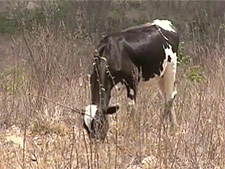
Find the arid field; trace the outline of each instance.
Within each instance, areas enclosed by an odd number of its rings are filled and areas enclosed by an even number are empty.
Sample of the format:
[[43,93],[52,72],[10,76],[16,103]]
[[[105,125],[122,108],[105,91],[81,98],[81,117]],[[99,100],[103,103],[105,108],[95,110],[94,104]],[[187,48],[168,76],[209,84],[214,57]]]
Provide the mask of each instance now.
[[134,115],[129,111],[127,93],[122,86],[118,91],[114,90],[110,104],[119,103],[121,107],[116,114],[109,117],[110,127],[106,142],[91,144],[83,125],[82,116],[77,112],[72,111],[72,109],[82,109],[90,103],[90,91],[89,76],[93,59],[93,52],[98,42],[101,38],[97,36],[92,37],[84,36],[79,32],[68,32],[65,25],[56,30],[48,29],[38,25],[31,29],[26,29],[26,25],[22,24],[21,33],[6,35],[0,34],[0,169],[113,169],[154,169],[225,169],[225,40],[223,34],[216,34],[214,38],[208,35],[211,30],[202,35],[209,38],[201,41],[198,39],[200,35],[194,32],[189,32],[191,39],[185,39],[184,32],[180,32],[181,36],[180,51],[175,85],[178,93],[173,108],[177,116],[179,127],[175,130],[164,130],[160,119],[164,106],[164,100],[157,86],[145,86],[138,89],[137,103]]

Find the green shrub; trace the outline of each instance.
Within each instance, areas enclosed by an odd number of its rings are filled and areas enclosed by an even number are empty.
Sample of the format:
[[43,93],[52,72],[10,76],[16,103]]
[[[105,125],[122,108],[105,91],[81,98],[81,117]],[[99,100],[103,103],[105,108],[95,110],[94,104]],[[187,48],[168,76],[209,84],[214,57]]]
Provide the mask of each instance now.
[[7,34],[12,34],[16,33],[19,29],[18,25],[19,27],[19,25],[16,19],[12,17],[11,18],[8,12],[3,12],[1,13],[0,14],[0,33]]
[[197,65],[189,67],[188,72],[187,70],[186,75],[187,79],[193,82],[199,82],[197,83],[204,81],[206,79],[205,74],[203,67],[200,66],[200,65]]
[[193,62],[191,56],[188,55],[185,50],[184,46],[184,42],[181,42],[179,46],[178,52],[179,54],[177,59],[178,61],[178,66],[185,66],[191,64]]
[[224,23],[220,25],[219,29],[223,30],[225,33],[225,23]]
[[10,66],[7,66],[0,74],[0,80],[1,78],[0,84],[2,89],[7,92],[8,95],[12,95],[17,93],[17,92],[22,86],[24,82],[27,78],[27,77],[23,69],[21,68],[14,67]]
[[20,31],[22,25],[21,24],[21,19],[23,20],[25,25],[26,29],[30,30],[34,28],[36,25],[40,25],[44,27],[49,26],[58,28],[59,24],[60,21],[63,20],[63,13],[67,12],[64,10],[60,10],[59,6],[55,3],[48,4],[50,5],[43,5],[31,10],[29,10],[24,6],[17,6],[14,8],[9,8],[9,10],[2,12],[0,12],[0,33],[5,34],[14,34]]
[[189,67],[188,68],[186,72],[186,78],[192,82],[201,82],[205,80],[205,76],[204,69],[202,66],[198,65],[194,65],[193,61],[190,55],[187,54],[184,47],[184,42],[180,43],[179,49],[178,62],[178,66],[180,66],[184,68],[185,70],[185,67]]

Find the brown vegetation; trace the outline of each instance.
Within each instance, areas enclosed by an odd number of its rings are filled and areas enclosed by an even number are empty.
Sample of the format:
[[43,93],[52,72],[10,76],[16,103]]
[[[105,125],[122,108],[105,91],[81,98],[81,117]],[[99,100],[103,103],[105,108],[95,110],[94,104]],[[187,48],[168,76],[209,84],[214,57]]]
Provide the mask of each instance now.
[[[222,27],[218,35],[218,27],[211,27],[204,33],[188,29],[181,33],[182,40],[185,40],[180,51],[180,63],[178,68],[176,84],[178,94],[175,100],[174,110],[178,116],[179,129],[175,132],[162,132],[162,127],[160,121],[160,115],[163,110],[163,98],[155,86],[139,89],[136,112],[132,117],[127,110],[128,101],[125,91],[118,95],[115,90],[111,103],[116,102],[120,103],[121,108],[118,113],[110,118],[110,128],[106,143],[91,144],[83,128],[81,115],[72,111],[68,108],[83,108],[90,102],[89,81],[89,73],[94,49],[98,36],[85,36],[79,31],[70,33],[65,25],[59,29],[53,30],[36,25],[32,30],[24,29],[24,33],[0,40],[0,165],[0,169],[19,168],[39,168],[43,169],[54,168],[87,168],[106,169],[117,168],[121,169],[132,168],[142,168],[195,169],[199,168],[210,169],[216,168],[221,169],[225,168],[225,78],[225,46]],[[206,16],[202,17],[202,23],[209,21]],[[218,25],[224,24],[224,19],[222,23],[218,21]],[[202,40],[202,36],[208,36]]]

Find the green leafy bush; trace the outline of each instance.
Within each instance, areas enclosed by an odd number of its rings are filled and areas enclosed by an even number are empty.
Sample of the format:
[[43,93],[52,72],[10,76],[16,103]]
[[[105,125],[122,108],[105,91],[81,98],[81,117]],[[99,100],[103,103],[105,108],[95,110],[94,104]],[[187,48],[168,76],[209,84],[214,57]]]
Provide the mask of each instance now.
[[181,42],[179,46],[179,51],[178,52],[179,54],[177,59],[178,61],[178,66],[184,66],[192,63],[192,59],[191,56],[188,55],[185,50],[184,46],[184,42]]
[[26,29],[30,30],[34,28],[36,25],[40,25],[44,27],[49,26],[58,28],[59,24],[63,19],[63,13],[67,12],[64,10],[60,10],[60,8],[65,9],[55,3],[50,4],[46,5],[39,6],[31,10],[27,9],[26,6],[15,6],[15,8],[10,8],[6,11],[2,12],[0,12],[0,33],[5,34],[14,34],[20,31],[22,25],[21,20],[24,22]]
[[13,67],[9,66],[5,68],[4,71],[1,72],[0,75],[1,80],[0,83],[2,89],[7,92],[8,95],[12,95],[16,93],[22,86],[24,82],[27,78],[27,77],[23,69],[21,68]]
[[11,17],[10,16],[8,12],[3,12],[1,13],[0,14],[0,33],[7,34],[12,34],[16,33],[19,29],[18,28],[18,23],[16,19]]
[[224,23],[220,25],[219,29],[223,30],[225,33],[225,23]]
[[179,49],[178,62],[178,66],[184,67],[182,68],[188,67],[187,71],[186,72],[186,78],[192,82],[201,82],[205,80],[205,76],[204,69],[203,67],[199,65],[195,65],[191,56],[186,53],[184,45],[184,42],[180,43]]
[[189,68],[186,74],[187,79],[193,82],[199,82],[197,83],[204,81],[206,79],[205,74],[203,67],[200,66],[200,65],[197,65],[193,66],[189,67]]

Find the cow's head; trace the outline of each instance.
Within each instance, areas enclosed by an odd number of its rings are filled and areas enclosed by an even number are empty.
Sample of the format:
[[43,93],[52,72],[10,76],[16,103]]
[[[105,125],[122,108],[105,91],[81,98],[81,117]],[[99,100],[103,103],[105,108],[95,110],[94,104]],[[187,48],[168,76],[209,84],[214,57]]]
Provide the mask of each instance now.
[[[113,78],[109,75],[108,63],[106,58],[105,57],[101,57],[99,53],[96,53],[94,59],[95,59],[93,63],[93,68],[90,79],[91,91],[91,102],[93,103],[85,108],[84,123],[83,122],[85,130],[86,129],[89,136],[91,138],[97,139],[104,140],[107,134],[107,132],[109,128],[108,118],[107,116],[116,112],[119,108],[119,106],[108,106],[109,104],[111,89],[113,88],[114,84]],[[103,48],[102,51],[104,51]]]
[[91,104],[93,105],[88,105],[85,109],[85,113],[83,121],[84,128],[85,128],[88,134],[91,139],[104,140],[105,140],[109,128],[108,117],[106,117],[110,114],[114,114],[119,108],[119,106],[118,105],[114,106],[111,106],[104,110],[105,109],[100,109],[95,105]]

